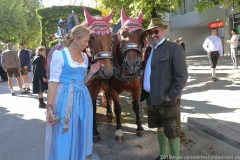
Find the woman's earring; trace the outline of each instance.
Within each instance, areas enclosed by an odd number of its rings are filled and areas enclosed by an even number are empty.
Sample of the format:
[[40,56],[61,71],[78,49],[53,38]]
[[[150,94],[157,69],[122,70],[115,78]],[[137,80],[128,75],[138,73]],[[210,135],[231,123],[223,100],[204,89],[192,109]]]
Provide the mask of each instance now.
[[76,42],[74,45],[74,48],[78,48],[78,46]]

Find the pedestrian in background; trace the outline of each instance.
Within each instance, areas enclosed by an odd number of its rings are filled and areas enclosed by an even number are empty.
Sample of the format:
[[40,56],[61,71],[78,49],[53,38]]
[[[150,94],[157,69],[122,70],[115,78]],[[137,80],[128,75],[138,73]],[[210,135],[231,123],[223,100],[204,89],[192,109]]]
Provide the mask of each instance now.
[[39,104],[39,108],[45,108],[46,105],[43,100],[43,92],[47,90],[48,88],[47,79],[47,75],[46,70],[47,62],[45,58],[45,55],[46,51],[45,47],[39,46],[37,49],[37,55],[35,56],[31,59],[32,63],[33,71],[33,75],[32,80],[33,86],[32,90],[33,94],[38,94]]
[[46,109],[47,107],[47,114],[46,118],[47,122],[45,153],[45,160],[53,159],[58,160],[63,159],[70,160],[84,160],[86,156],[92,154],[92,150],[93,142],[92,143],[93,110],[91,97],[86,84],[91,78],[100,68],[100,63],[99,61],[91,66],[89,71],[87,74],[88,62],[88,58],[86,54],[82,52],[87,46],[90,36],[90,30],[86,27],[82,25],[77,25],[67,34],[65,38],[68,42],[68,48],[58,51],[59,50],[54,51],[51,62],[49,84]]
[[172,42],[173,42],[171,38],[168,38],[167,41]]
[[160,155],[155,160],[168,159],[168,151],[167,144],[169,144],[171,155],[176,157],[175,159],[180,159],[178,157],[180,153],[180,108],[181,93],[186,84],[188,75],[186,66],[186,62],[184,54],[184,51],[181,46],[171,42],[166,41],[164,34],[165,30],[169,27],[166,25],[162,24],[161,20],[157,18],[153,18],[147,30],[145,31],[149,33],[150,42],[150,46],[146,50],[146,58],[143,64],[144,73],[143,76],[143,88],[141,96],[141,102],[146,99],[148,118],[148,128],[157,128],[157,133],[160,150]]
[[4,70],[2,66],[2,59],[1,61],[2,57],[2,50],[0,50],[0,70],[1,82],[3,82],[8,81],[7,74]]
[[10,91],[13,97],[14,96],[16,95],[13,89],[12,78],[13,74],[17,80],[17,83],[19,87],[22,94],[29,93],[22,88],[22,84],[20,79],[20,75],[19,71],[21,70],[21,66],[20,61],[17,54],[17,53],[18,52],[13,50],[13,45],[12,43],[8,43],[7,46],[7,50],[2,53],[2,63],[3,69],[7,72],[8,78],[8,84]]
[[28,65],[30,61],[30,55],[28,51],[29,50],[24,49],[23,47],[24,47],[23,43],[18,43],[18,49],[19,47],[18,56],[20,60],[21,66],[21,70],[20,72],[24,82],[24,88],[26,91],[30,91],[30,85],[29,87],[30,83],[29,85],[30,82],[28,74]]
[[232,29],[231,33],[232,35],[231,39],[226,41],[228,42],[226,43],[230,44],[231,56],[232,62],[233,60],[233,65],[234,69],[237,69],[238,67],[238,60],[237,56],[238,50],[238,38],[237,31],[236,29]]
[[182,39],[182,37],[181,37],[178,39],[180,44],[185,51],[185,45]]
[[221,60],[223,56],[223,49],[221,40],[217,35],[217,31],[214,27],[212,30],[212,35],[206,38],[206,39],[203,44],[203,47],[206,51],[208,55],[209,60],[212,72],[212,78],[214,82],[217,81],[216,72],[216,68],[219,57],[220,57]]

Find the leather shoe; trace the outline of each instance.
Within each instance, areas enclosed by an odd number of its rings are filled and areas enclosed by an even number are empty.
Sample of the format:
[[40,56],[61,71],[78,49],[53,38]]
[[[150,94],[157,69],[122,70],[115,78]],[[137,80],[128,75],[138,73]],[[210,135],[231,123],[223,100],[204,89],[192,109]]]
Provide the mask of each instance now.
[[26,91],[21,92],[21,94],[27,94],[31,92],[24,90]]
[[212,78],[215,83],[218,79],[216,77],[212,77]]
[[30,88],[26,88],[25,91],[30,91]]
[[12,96],[16,96],[16,94],[15,93],[11,93]]
[[39,103],[39,108],[41,108],[45,109],[46,104],[44,103]]

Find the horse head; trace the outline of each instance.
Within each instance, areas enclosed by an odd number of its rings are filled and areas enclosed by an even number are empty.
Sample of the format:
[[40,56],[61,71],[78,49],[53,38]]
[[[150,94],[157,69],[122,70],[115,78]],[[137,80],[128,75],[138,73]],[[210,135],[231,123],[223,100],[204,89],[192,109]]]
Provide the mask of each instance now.
[[108,25],[110,20],[112,16],[113,10],[106,17],[102,18],[98,16],[91,16],[86,9],[85,7],[84,10],[85,20],[84,24],[90,28],[90,38],[88,48],[87,50],[90,54],[90,56],[92,63],[99,60],[101,65],[100,69],[98,72],[98,76],[102,79],[108,79],[112,76],[113,72],[113,69],[111,61],[112,57],[111,48],[111,35],[112,33]]
[[141,10],[137,18],[128,18],[125,14],[124,10],[122,7],[121,14],[121,27],[117,34],[118,38],[118,47],[116,53],[117,51],[118,61],[120,65],[121,63],[123,68],[124,67],[128,72],[133,73],[137,72],[140,69],[142,52],[143,44],[143,39],[142,34],[143,36],[142,22],[142,18],[143,14]]

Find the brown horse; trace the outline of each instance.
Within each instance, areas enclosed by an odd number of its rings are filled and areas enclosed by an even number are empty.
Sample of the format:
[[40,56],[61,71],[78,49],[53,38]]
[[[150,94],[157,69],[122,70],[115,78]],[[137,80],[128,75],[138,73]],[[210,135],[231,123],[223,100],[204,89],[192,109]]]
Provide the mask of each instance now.
[[122,127],[120,119],[121,111],[121,107],[119,101],[119,95],[124,91],[130,92],[132,95],[132,99],[133,109],[136,115],[137,133],[138,136],[142,136],[144,130],[141,123],[141,116],[139,110],[139,98],[141,90],[141,78],[142,72],[140,68],[141,66],[141,61],[143,42],[142,33],[143,35],[142,24],[142,11],[137,18],[127,18],[124,12],[124,10],[122,7],[121,16],[121,20],[122,26],[118,32],[115,36],[115,41],[113,47],[113,66],[114,70],[113,75],[108,81],[109,94],[113,100],[114,104],[114,111],[116,116],[117,124],[116,128],[117,130],[115,134],[115,140],[119,142],[123,141],[123,136]]
[[91,95],[93,106],[93,142],[97,142],[101,140],[99,132],[97,131],[96,116],[96,102],[98,95],[99,92],[101,88],[101,84],[104,79],[108,79],[112,76],[113,72],[113,69],[111,61],[112,61],[111,44],[111,38],[112,36],[110,28],[109,29],[108,24],[111,18],[113,10],[108,16],[104,17],[106,18],[97,17],[93,17],[89,14],[85,8],[84,7],[85,21],[85,25],[86,25],[90,28],[91,34],[90,32],[90,37],[88,49],[86,50],[89,57],[90,62],[88,63],[95,63],[96,61],[100,61],[101,68],[100,69],[93,77],[89,83],[88,86],[89,91]]

